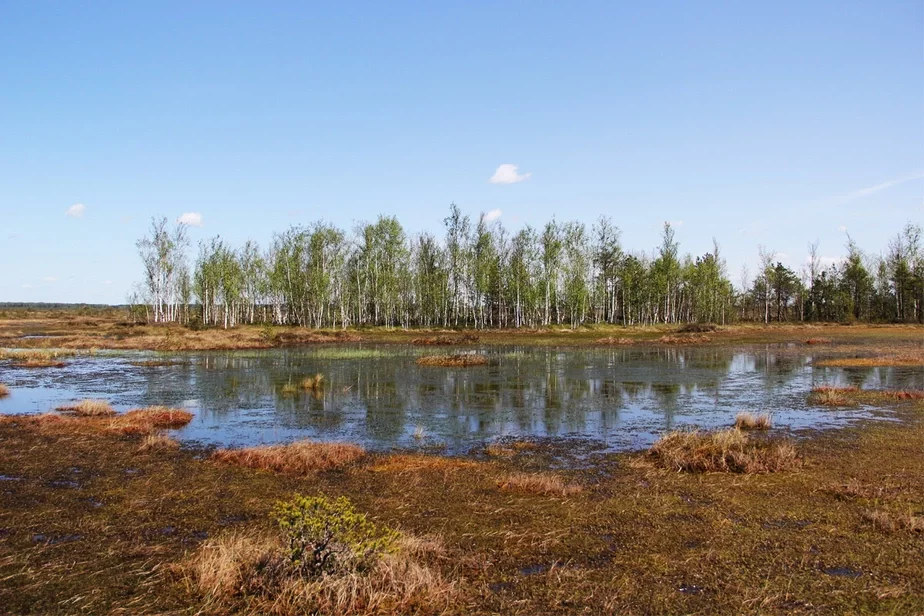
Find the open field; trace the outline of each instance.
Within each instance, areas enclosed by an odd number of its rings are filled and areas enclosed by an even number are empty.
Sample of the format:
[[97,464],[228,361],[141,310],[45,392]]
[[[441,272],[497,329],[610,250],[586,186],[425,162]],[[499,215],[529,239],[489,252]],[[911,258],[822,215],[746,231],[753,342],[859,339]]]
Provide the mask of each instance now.
[[[237,456],[176,447],[155,437],[102,429],[111,418],[0,419],[0,580],[0,604],[11,613],[228,613],[258,613],[237,594],[218,606],[191,577],[190,569],[224,545],[261,546],[276,532],[269,516],[274,504],[295,494],[346,496],[377,524],[402,531],[410,542],[424,537],[439,547],[415,579],[424,580],[401,610],[421,614],[688,613],[767,614],[920,613],[924,608],[924,525],[924,401],[914,396],[879,398],[894,408],[899,422],[871,422],[852,428],[783,438],[771,431],[746,437],[770,444],[790,442],[798,462],[756,472],[699,472],[716,466],[711,443],[709,465],[680,473],[669,466],[696,449],[689,439],[670,445],[672,464],[663,464],[657,451],[596,456],[582,469],[555,469],[555,450],[536,442],[509,443],[458,458],[411,454],[330,455],[329,448],[274,449]],[[313,456],[323,454],[324,464],[286,464],[286,455]],[[721,438],[722,451],[746,451],[748,440]],[[377,613],[375,609],[353,605],[339,614]]]
[[505,329],[468,330],[376,328],[331,330],[268,326],[242,326],[230,329],[194,330],[177,325],[134,325],[109,314],[101,317],[59,313],[30,313],[0,320],[0,347],[14,348],[101,349],[128,349],[170,351],[257,349],[316,344],[329,344],[362,342],[452,346],[495,345],[551,345],[598,346],[645,344],[666,345],[729,345],[763,343],[774,344],[789,343],[801,347],[808,346],[829,365],[924,365],[924,325],[748,324],[721,326],[707,333],[688,332],[689,327],[667,326],[590,326],[577,328]]

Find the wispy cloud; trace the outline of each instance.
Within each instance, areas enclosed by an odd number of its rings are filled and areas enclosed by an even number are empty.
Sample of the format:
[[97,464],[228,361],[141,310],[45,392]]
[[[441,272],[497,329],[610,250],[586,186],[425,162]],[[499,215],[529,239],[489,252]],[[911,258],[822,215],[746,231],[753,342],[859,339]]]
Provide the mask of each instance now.
[[870,196],[874,194],[904,183],[919,179],[924,178],[924,171],[918,171],[871,186],[848,193],[834,197],[834,201],[839,204],[845,203]]
[[200,213],[192,212],[186,212],[181,215],[177,220],[178,223],[184,225],[200,227],[203,225],[203,218]]
[[496,170],[494,174],[488,181],[493,184],[512,184],[521,182],[530,178],[532,174],[529,172],[521,174],[518,171],[518,165],[512,164],[501,164]]
[[84,214],[86,210],[86,206],[81,203],[76,203],[68,208],[65,213],[67,216],[76,218],[80,217]]
[[484,214],[484,220],[487,222],[491,222],[499,219],[502,215],[502,209],[494,209]]

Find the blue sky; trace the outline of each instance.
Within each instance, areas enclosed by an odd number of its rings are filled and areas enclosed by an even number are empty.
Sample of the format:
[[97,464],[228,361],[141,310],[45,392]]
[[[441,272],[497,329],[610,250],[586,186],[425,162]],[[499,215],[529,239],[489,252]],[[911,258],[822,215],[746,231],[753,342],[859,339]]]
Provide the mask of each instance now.
[[[472,215],[498,209],[507,228],[575,218],[590,223],[602,213],[613,217],[629,250],[649,250],[658,243],[661,222],[674,221],[682,252],[705,253],[717,237],[737,284],[742,263],[756,269],[758,243],[778,252],[791,267],[801,267],[809,241],[819,240],[823,256],[842,255],[845,229],[868,251],[879,252],[907,221],[922,222],[924,183],[924,10],[921,2],[583,2],[113,3],[0,2],[0,301],[121,302],[142,271],[133,245],[153,216],[201,215],[201,226],[189,227],[193,241],[219,234],[236,244],[251,238],[266,246],[274,231],[322,218],[345,228],[383,213],[397,215],[409,232],[438,231],[451,201]],[[488,182],[502,164],[517,165],[515,180],[514,184]]]

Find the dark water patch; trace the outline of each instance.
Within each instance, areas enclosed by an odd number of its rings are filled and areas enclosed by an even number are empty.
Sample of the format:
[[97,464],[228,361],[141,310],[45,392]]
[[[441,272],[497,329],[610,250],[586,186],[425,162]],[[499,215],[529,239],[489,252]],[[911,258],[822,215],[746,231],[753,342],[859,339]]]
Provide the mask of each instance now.
[[694,584],[682,584],[678,587],[678,591],[684,594],[695,595],[702,594],[705,590],[704,588]]
[[21,481],[24,479],[21,477],[11,476],[5,475],[0,475],[0,481]]
[[83,539],[83,535],[77,534],[53,535],[38,534],[33,534],[31,539],[33,543],[49,545],[54,545],[78,541]]
[[73,480],[65,479],[60,479],[56,480],[51,480],[46,483],[48,487],[56,489],[80,489],[81,485],[79,482]]
[[864,574],[862,572],[848,567],[829,567],[827,568],[821,568],[822,572],[828,575],[840,577],[845,577],[855,579],[860,577]]

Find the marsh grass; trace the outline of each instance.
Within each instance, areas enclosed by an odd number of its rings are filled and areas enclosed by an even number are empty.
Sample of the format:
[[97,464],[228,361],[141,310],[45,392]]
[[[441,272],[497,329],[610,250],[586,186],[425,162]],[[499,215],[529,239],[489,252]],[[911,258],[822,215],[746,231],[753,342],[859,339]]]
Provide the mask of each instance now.
[[78,417],[110,417],[116,415],[116,412],[106,400],[100,400],[86,399],[81,401],[74,403],[57,407],[56,411],[73,414]]
[[152,432],[143,436],[138,450],[143,452],[158,451],[167,451],[179,449],[181,443],[162,432]]
[[633,345],[636,341],[630,338],[624,337],[617,337],[611,336],[607,337],[601,338],[596,341],[597,344],[608,345]]
[[283,385],[280,391],[283,396],[292,396],[297,394],[299,390],[297,385],[290,381]]
[[708,472],[765,473],[793,470],[801,467],[802,463],[794,445],[790,442],[765,439],[758,440],[750,438],[746,433],[736,428],[712,432],[688,431],[675,431],[664,435],[647,451],[647,457],[660,467],[681,472],[702,473]]
[[213,453],[212,458],[216,462],[295,475],[302,475],[314,472],[331,470],[354,463],[365,456],[365,449],[358,445],[347,443],[334,443],[298,441],[289,444],[264,446],[236,449],[221,449]]
[[839,357],[822,359],[812,363],[818,367],[876,367],[899,366],[924,366],[924,350],[919,349],[896,351],[894,347],[882,347],[874,350],[878,352],[874,355],[859,357]]
[[487,357],[483,355],[471,354],[456,354],[452,355],[429,355],[418,358],[416,364],[423,366],[448,367],[471,367],[488,365],[489,361]]
[[415,338],[411,340],[411,344],[421,346],[446,346],[455,345],[474,344],[479,342],[480,337],[474,334],[468,333],[463,334],[451,335],[441,335]]
[[882,510],[865,511],[863,517],[876,528],[881,531],[890,533],[904,531],[916,532],[920,533],[924,532],[924,517],[906,513],[897,514]]
[[154,406],[132,410],[112,418],[109,426],[111,430],[126,434],[132,434],[145,435],[163,429],[178,429],[190,423],[194,416],[191,412],[178,408],[172,408],[164,406]]
[[0,398],[2,398],[10,395],[10,391],[8,387],[4,384],[0,383]]
[[770,414],[756,414],[743,412],[736,415],[734,427],[740,430],[769,430],[772,426],[772,420]]
[[190,585],[201,594],[212,611],[234,611],[282,616],[301,614],[322,614],[332,616],[381,616],[395,614],[441,614],[451,606],[458,593],[457,585],[443,576],[429,563],[442,557],[442,548],[431,538],[424,540],[402,535],[397,538],[394,552],[381,554],[372,565],[361,570],[343,570],[317,577],[307,578],[297,575],[287,566],[284,546],[280,538],[273,534],[240,531],[205,543],[191,557],[184,568]]
[[547,473],[512,473],[497,480],[497,486],[502,490],[531,493],[543,495],[569,496],[582,492],[582,487],[576,484],[568,483],[558,475]]
[[324,375],[319,373],[311,377],[304,377],[299,383],[299,388],[304,391],[309,391],[317,393],[322,390],[324,383]]
[[853,396],[860,392],[859,388],[854,386],[846,387],[821,386],[812,389],[808,397],[808,402],[812,404],[826,406],[849,406],[857,404]]
[[818,337],[814,337],[804,340],[804,344],[811,345],[824,344],[828,344],[832,342],[832,340],[828,338]]
[[11,360],[13,366],[27,368],[58,367],[64,367],[66,364],[61,358],[75,355],[75,351],[49,350],[32,350],[10,351],[0,350],[0,360]]
[[506,458],[512,457],[520,453],[537,450],[539,449],[539,445],[533,441],[523,440],[516,440],[510,441],[506,440],[503,440],[488,444],[485,448],[485,453],[489,456],[493,457]]

